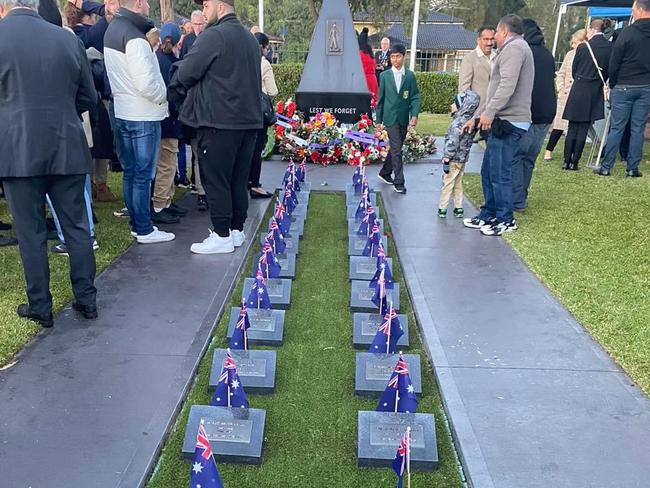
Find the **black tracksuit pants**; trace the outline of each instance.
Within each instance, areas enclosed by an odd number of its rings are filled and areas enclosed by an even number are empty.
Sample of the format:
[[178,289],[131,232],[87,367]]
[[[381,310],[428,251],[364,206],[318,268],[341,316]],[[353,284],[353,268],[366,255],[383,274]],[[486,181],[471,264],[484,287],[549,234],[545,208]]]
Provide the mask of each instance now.
[[228,237],[231,230],[243,230],[247,216],[248,204],[248,191],[247,187],[253,153],[255,146],[257,134],[257,130],[232,130],[205,128],[198,128],[198,155],[202,184],[205,190],[214,231],[221,237]]

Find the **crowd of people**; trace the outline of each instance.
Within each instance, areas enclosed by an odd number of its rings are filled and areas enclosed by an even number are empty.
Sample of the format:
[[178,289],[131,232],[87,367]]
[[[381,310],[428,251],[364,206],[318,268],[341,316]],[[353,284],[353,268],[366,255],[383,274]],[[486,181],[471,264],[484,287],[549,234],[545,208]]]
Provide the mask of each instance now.
[[639,167],[643,149],[645,128],[650,110],[650,0],[636,0],[632,8],[633,22],[607,40],[604,34],[612,23],[602,19],[593,19],[588,29],[572,34],[572,46],[555,78],[554,57],[545,46],[544,35],[535,21],[511,15],[502,18],[496,28],[484,27],[479,30],[476,49],[464,58],[460,70],[458,96],[452,107],[454,118],[446,137],[443,160],[443,187],[438,210],[439,217],[445,218],[450,197],[454,194],[454,215],[462,218],[462,176],[476,132],[480,131],[482,139],[487,139],[481,170],[484,203],[478,215],[464,220],[465,227],[479,230],[483,235],[498,236],[518,229],[514,212],[525,212],[528,206],[528,194],[536,161],[551,127],[543,159],[549,162],[562,135],[566,133],[563,170],[577,171],[587,140],[596,122],[611,116],[611,127],[604,137],[603,163],[593,171],[603,177],[609,177],[618,153],[627,164],[626,177],[642,177]]
[[[157,227],[178,224],[188,211],[173,203],[176,186],[193,187],[200,210],[209,210],[212,227],[207,238],[190,246],[195,254],[229,253],[243,244],[249,198],[271,198],[260,184],[261,161],[268,125],[264,113],[265,102],[278,91],[269,59],[269,38],[257,28],[247,29],[236,18],[233,0],[211,0],[196,2],[204,7],[192,13],[190,22],[183,29],[171,22],[156,28],[149,18],[148,0],[68,1],[61,13],[52,0],[0,0],[0,141],[3,163],[0,167],[0,179],[11,214],[25,273],[28,303],[19,306],[17,314],[48,327],[52,325],[52,298],[49,291],[48,230],[46,208],[48,204],[60,241],[51,251],[69,256],[75,310],[85,319],[97,318],[94,251],[99,247],[94,230],[93,201],[117,201],[107,182],[109,168],[122,172],[124,208],[119,214],[128,217],[132,236],[140,245],[173,241],[175,233]],[[185,144],[191,145],[193,183],[189,182]],[[47,57],[33,55],[47,45]],[[11,245],[17,242],[6,238],[0,244]],[[0,222],[0,229],[8,230],[11,226]]]
[[[188,213],[173,202],[177,185],[196,193],[198,210],[209,211],[212,228],[205,240],[191,245],[194,254],[230,253],[243,244],[249,198],[271,198],[259,181],[273,95],[278,93],[270,60],[270,39],[255,26],[247,30],[235,16],[234,0],[194,0],[201,6],[182,28],[171,22],[156,28],[149,18],[148,0],[68,1],[61,14],[53,0],[0,0],[0,155],[0,176],[18,240],[0,237],[0,245],[18,245],[24,266],[29,303],[18,307],[18,315],[52,326],[52,300],[49,290],[47,206],[59,240],[52,252],[70,257],[70,272],[75,299],[72,307],[88,320],[97,317],[94,250],[98,249],[92,201],[118,201],[108,184],[108,170],[122,171],[124,208],[116,214],[129,218],[131,235],[140,244],[162,243],[176,239],[170,228]],[[485,201],[478,216],[464,219],[464,225],[492,237],[518,229],[514,213],[526,211],[535,162],[551,129],[544,160],[551,160],[558,141],[566,131],[563,169],[576,171],[592,126],[610,111],[612,122],[599,175],[608,177],[619,151],[627,162],[626,176],[638,177],[646,121],[650,107],[650,0],[635,0],[633,8],[634,22],[609,40],[603,35],[608,26],[602,19],[593,20],[587,30],[578,32],[556,78],[554,58],[545,46],[544,35],[535,21],[508,14],[496,26],[479,29],[476,48],[462,62],[457,96],[452,105],[453,118],[445,141],[443,164],[444,175],[438,215],[444,218],[453,195],[455,217],[464,218],[462,178],[476,135],[487,142],[481,172]],[[391,150],[377,177],[399,193],[406,193],[401,150],[409,128],[417,125],[421,98],[415,74],[404,66],[406,47],[383,38],[376,53],[369,43],[367,28],[358,35],[359,53],[379,127],[386,127]],[[47,56],[33,55],[47,45]],[[12,227],[0,221],[0,232]]]

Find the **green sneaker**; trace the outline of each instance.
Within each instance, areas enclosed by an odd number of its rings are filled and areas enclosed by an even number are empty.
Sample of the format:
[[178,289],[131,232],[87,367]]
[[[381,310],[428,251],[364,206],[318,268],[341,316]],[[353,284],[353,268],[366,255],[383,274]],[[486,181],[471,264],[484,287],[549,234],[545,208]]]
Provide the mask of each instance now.
[[463,218],[464,214],[464,209],[462,208],[454,208],[454,210],[453,212],[455,217],[458,218]]
[[447,209],[439,209],[438,212],[438,217],[442,218],[446,218],[447,216]]

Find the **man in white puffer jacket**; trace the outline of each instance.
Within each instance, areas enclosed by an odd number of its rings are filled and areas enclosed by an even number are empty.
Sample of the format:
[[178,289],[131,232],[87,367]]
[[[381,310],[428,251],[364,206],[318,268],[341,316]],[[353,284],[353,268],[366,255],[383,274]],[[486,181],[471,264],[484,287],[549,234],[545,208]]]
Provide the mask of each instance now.
[[125,202],[129,212],[131,229],[138,242],[144,244],[164,242],[174,240],[174,234],[160,231],[152,225],[150,212],[151,184],[154,177],[161,136],[161,121],[168,116],[168,108],[165,83],[160,72],[157,60],[145,35],[155,24],[145,16],[149,13],[148,0],[121,0],[121,7],[108,28],[104,38],[105,52],[105,63],[114,99],[116,140],[118,156],[124,168],[123,181]]

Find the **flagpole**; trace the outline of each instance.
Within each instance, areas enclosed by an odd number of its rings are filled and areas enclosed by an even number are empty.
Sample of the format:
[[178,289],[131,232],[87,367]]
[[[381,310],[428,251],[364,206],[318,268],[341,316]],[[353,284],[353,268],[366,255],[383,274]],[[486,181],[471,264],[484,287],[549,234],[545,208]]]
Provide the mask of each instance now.
[[230,386],[230,374],[229,376],[228,374],[227,396],[228,394],[228,406],[230,409],[231,405],[231,401]]
[[398,382],[398,387],[396,390],[396,398],[395,402],[394,411],[395,414],[398,413],[399,394],[399,384]]
[[392,301],[391,301],[388,312],[389,318],[388,330],[387,335],[387,352],[386,350],[387,358],[390,354],[390,350],[389,352],[390,344],[390,335],[392,327],[392,322],[390,322],[390,315],[392,307]]
[[410,434],[411,428],[409,425],[407,428],[407,450],[406,454],[407,458],[407,488],[410,488],[411,484],[410,483],[410,457],[411,443]]

